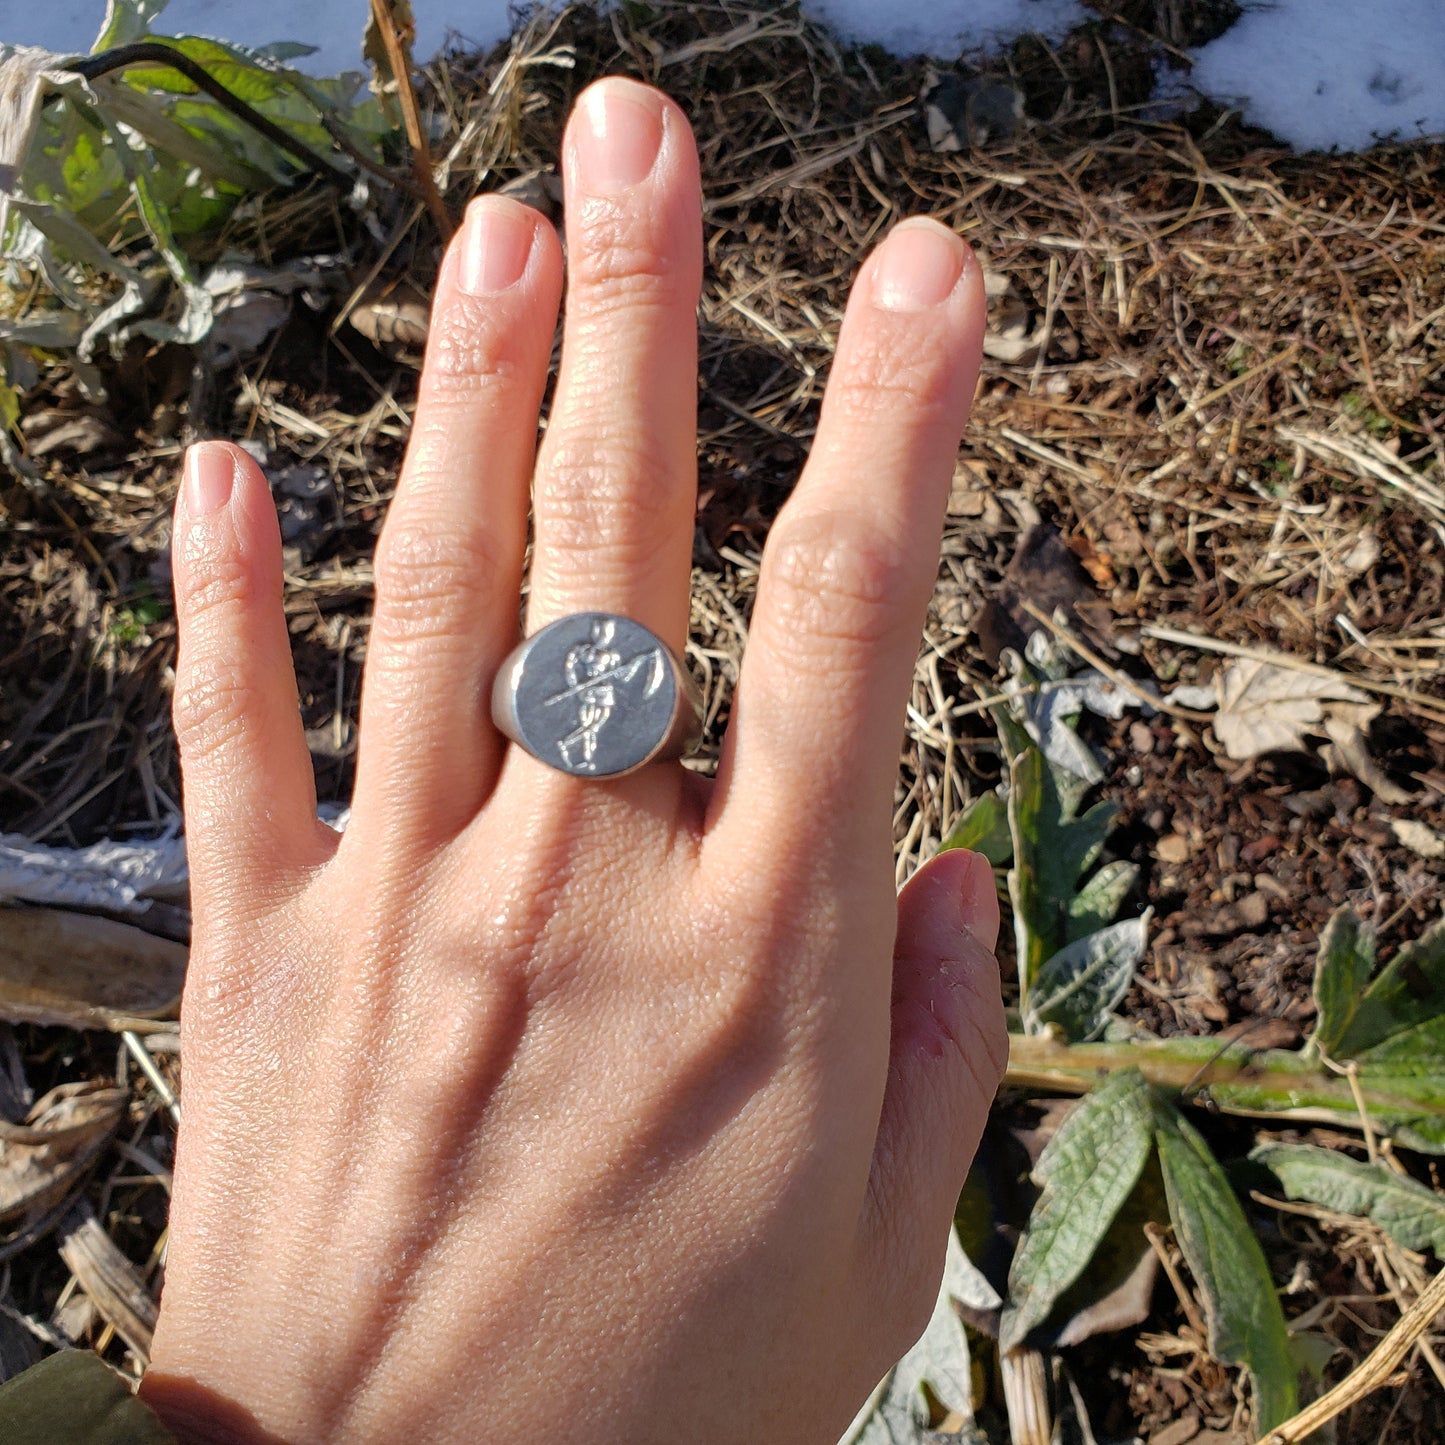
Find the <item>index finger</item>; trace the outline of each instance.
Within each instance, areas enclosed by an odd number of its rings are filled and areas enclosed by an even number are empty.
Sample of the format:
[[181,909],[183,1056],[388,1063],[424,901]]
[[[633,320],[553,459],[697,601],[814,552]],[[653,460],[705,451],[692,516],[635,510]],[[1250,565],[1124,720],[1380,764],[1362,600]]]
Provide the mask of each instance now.
[[964,241],[936,222],[914,219],[898,226],[864,266],[850,298],[810,460],[769,538],[713,814],[717,827],[734,809],[774,847],[818,835],[818,800],[829,799],[831,836],[852,839],[855,827],[888,827],[906,699],[928,602],[937,573],[940,533],[957,450],[972,400],[981,357],[985,307],[981,268]]

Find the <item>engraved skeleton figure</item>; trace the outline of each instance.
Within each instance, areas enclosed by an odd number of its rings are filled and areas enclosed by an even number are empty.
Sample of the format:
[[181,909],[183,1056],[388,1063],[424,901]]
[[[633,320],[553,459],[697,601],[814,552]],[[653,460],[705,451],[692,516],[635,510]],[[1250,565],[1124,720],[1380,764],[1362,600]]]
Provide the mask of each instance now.
[[566,655],[563,671],[568,685],[564,690],[546,700],[549,705],[572,699],[577,705],[578,726],[556,744],[567,767],[576,772],[595,772],[595,757],[600,735],[618,705],[618,685],[631,683],[647,670],[647,682],[642,696],[651,696],[662,683],[666,668],[659,648],[648,649],[625,661],[613,645],[617,626],[613,620],[601,619],[593,622],[590,639],[573,646]]

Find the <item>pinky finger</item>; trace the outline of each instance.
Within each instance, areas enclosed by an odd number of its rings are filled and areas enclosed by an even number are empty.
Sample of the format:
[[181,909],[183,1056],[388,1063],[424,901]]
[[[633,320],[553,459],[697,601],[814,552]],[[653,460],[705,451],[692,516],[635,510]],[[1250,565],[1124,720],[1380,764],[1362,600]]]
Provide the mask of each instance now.
[[324,860],[326,831],[317,823],[313,772],[299,714],[296,686],[283,610],[280,536],[269,487],[253,460],[238,447],[209,441],[189,449],[174,521],[173,560],[179,632],[174,714],[183,770],[188,848],[195,904],[237,913],[259,912],[286,891],[297,872]]

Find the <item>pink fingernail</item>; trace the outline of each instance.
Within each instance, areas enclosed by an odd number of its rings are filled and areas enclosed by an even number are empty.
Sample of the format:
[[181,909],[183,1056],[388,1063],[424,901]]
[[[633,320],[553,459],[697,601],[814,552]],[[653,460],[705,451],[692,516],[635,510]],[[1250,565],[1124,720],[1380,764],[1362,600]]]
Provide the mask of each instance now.
[[991,952],[996,945],[999,926],[999,903],[996,878],[990,861],[983,854],[973,853],[969,869],[961,882],[959,903],[961,918],[965,926],[978,942]]
[[519,203],[500,197],[487,196],[473,200],[467,211],[461,245],[459,283],[463,291],[474,296],[496,294],[516,284],[524,273],[534,240],[535,224],[533,213]]
[[228,503],[232,493],[235,477],[235,461],[229,449],[222,443],[202,442],[190,447],[186,453],[183,472],[183,486],[185,510],[190,519],[201,519],[216,513]]
[[581,102],[576,144],[580,183],[585,190],[600,194],[615,194],[637,184],[650,174],[660,152],[663,134],[661,102],[657,94],[634,82],[615,78],[598,83],[585,93]]
[[902,223],[886,240],[879,253],[873,285],[873,301],[881,308],[897,311],[920,311],[939,304],[951,294],[962,273],[967,253],[962,240],[936,223],[922,220]]

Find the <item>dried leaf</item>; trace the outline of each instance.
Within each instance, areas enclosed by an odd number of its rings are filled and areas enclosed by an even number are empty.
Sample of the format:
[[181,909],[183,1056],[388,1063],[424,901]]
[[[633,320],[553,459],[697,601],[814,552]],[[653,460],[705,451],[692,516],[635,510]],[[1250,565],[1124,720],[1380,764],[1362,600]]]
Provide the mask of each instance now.
[[373,344],[390,355],[423,352],[429,331],[430,305],[427,296],[408,281],[373,282],[349,313],[348,320],[352,327]]
[[54,909],[0,908],[0,1018],[80,1029],[132,1028],[137,1021],[176,1017],[188,954],[185,946],[113,920]]
[[147,1364],[157,1316],[157,1305],[137,1270],[108,1236],[88,1205],[78,1200],[57,1232],[59,1253],[97,1309],[143,1363]]
[[1219,711],[1214,721],[1215,732],[1230,759],[1243,760],[1270,751],[1306,749],[1305,736],[1324,733],[1331,702],[1372,705],[1368,696],[1341,679],[1323,677],[1259,661],[1242,660],[1232,662],[1224,669],[1218,683]]
[[0,1222],[27,1215],[32,1220],[60,1202],[105,1146],[124,1114],[128,1096],[123,1089],[82,1084],[62,1085],[37,1102],[23,1126],[0,1122]]
[[1391,827],[1399,843],[1425,859],[1435,859],[1445,856],[1445,839],[1424,824],[1414,819],[1391,819]]

